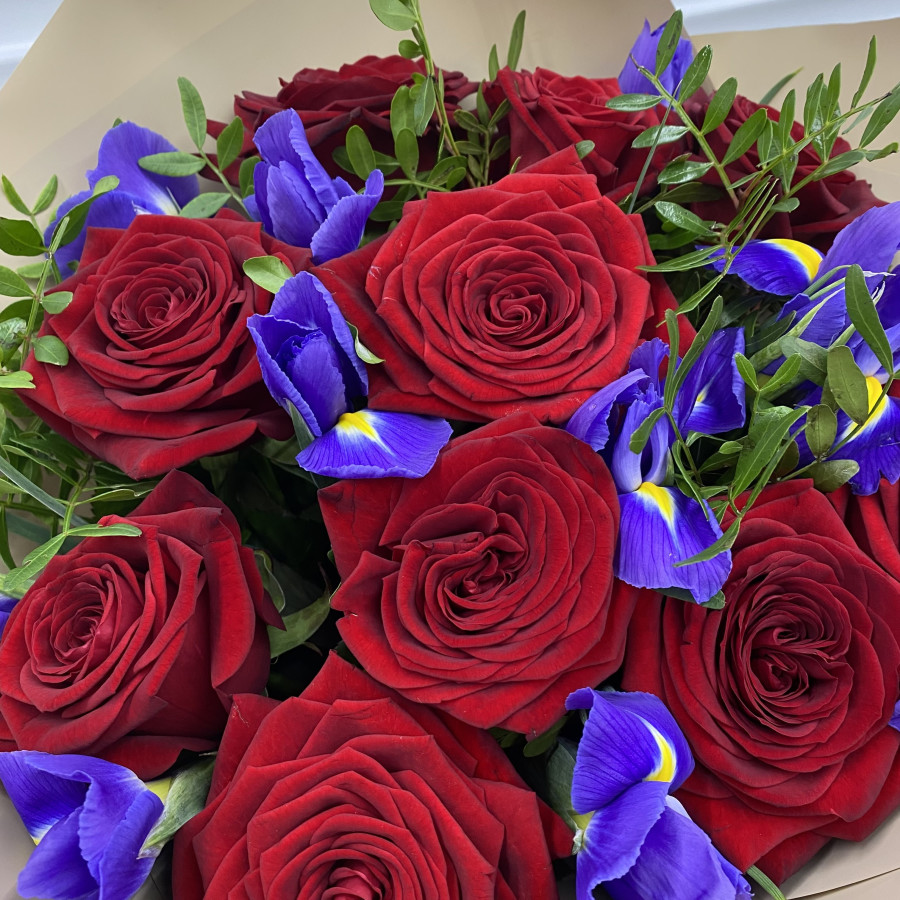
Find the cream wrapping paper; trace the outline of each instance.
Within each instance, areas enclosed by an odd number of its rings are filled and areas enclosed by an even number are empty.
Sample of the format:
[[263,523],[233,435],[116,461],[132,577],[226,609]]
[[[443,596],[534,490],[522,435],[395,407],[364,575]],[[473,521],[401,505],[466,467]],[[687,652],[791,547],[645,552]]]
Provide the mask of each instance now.
[[[84,172],[95,165],[98,142],[118,116],[161,132],[177,145],[188,150],[176,84],[179,74],[189,77],[201,92],[211,118],[230,119],[232,95],[244,90],[275,94],[279,76],[288,78],[301,67],[336,67],[366,54],[393,54],[399,35],[386,29],[372,15],[365,0],[192,0],[66,0],[0,93],[0,169],[29,201],[54,172],[60,177],[60,199],[86,187]],[[463,70],[473,80],[485,76],[490,45],[497,42],[502,60],[517,10],[528,9],[521,67],[543,66],[570,75],[615,76],[645,17],[655,26],[672,12],[669,0],[643,0],[625,5],[615,0],[495,0],[491,2],[422,0],[432,53],[443,68]],[[887,89],[900,78],[892,49],[900,44],[900,20],[696,37],[696,47],[709,42],[714,50],[712,82],[736,75],[740,92],[756,100],[785,73],[804,66],[792,84],[801,93],[818,72],[843,62],[845,99],[852,94],[863,66],[869,35],[876,30],[883,49],[871,90]],[[900,817],[898,813],[864,844],[833,843],[786,885],[788,898],[814,897],[820,900],[886,900],[900,895]],[[15,878],[33,846],[7,797],[0,792],[0,900],[16,900]],[[895,157],[856,169],[884,199],[900,199],[900,161]],[[137,900],[156,900],[164,895],[148,881]],[[878,143],[900,138],[900,123],[895,122]],[[1,198],[0,213],[9,214]]]

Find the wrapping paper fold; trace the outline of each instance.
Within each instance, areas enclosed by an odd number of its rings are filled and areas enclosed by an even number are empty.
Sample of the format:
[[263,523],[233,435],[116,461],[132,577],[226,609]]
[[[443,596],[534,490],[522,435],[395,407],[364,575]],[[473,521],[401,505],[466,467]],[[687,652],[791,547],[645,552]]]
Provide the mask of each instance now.
[[[211,118],[230,118],[232,94],[245,90],[275,94],[279,76],[288,77],[304,66],[336,67],[365,55],[394,53],[399,35],[379,25],[364,0],[332,0],[325,4],[293,0],[155,0],[94,0],[89,4],[66,1],[0,93],[0,167],[27,200],[35,195],[54,171],[60,178],[60,198],[83,188],[85,171],[95,165],[98,141],[118,116],[157,130],[187,150],[176,83],[179,74],[189,77],[202,93]],[[532,69],[538,65],[567,74],[615,76],[645,17],[655,26],[673,11],[668,0],[623,4],[615,0],[517,0],[426,2],[424,12],[435,57],[448,69],[460,69],[475,80],[485,75],[490,44],[497,43],[502,60],[514,16],[524,6],[528,13],[521,67]],[[714,46],[713,83],[735,74],[741,92],[756,100],[786,72],[804,66],[794,83],[800,94],[818,72],[844,62],[845,100],[852,94],[864,63],[869,36],[876,30],[883,51],[872,89],[888,89],[899,77],[890,49],[900,44],[900,19],[849,26],[826,26],[698,37],[694,43]],[[900,896],[900,817],[898,813],[864,844],[832,844],[786,885],[788,896],[841,900],[866,900]],[[19,898],[14,881],[33,846],[7,798],[0,792],[0,900]],[[900,199],[900,162],[896,156],[858,170],[884,199]],[[155,900],[164,896],[149,882],[137,900]],[[900,122],[893,123],[878,145],[900,138]]]

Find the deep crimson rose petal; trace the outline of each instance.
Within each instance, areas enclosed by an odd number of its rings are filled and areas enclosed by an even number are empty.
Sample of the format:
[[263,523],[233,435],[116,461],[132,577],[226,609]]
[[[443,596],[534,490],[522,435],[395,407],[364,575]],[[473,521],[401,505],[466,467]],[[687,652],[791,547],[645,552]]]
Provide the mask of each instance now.
[[[745,518],[733,552],[733,568],[725,587],[726,607],[712,614],[683,603],[654,597],[631,624],[623,684],[629,690],[649,690],[664,699],[685,733],[698,765],[679,795],[689,811],[727,857],[742,869],[758,862],[779,880],[797,869],[830,836],[862,839],[877,826],[900,800],[899,734],[887,725],[897,700],[900,665],[900,584],[863,552],[829,501],[807,482],[786,482],[767,487]],[[855,530],[868,518],[877,545],[890,561],[888,530],[871,497],[834,500]]]
[[183,750],[212,750],[223,729],[234,691],[261,691],[268,677],[269,657],[266,624],[277,624],[280,617],[265,592],[251,552],[241,546],[238,524],[229,510],[189,475],[173,471],[127,518],[107,517],[101,523],[127,522],[141,529],[140,537],[89,537],[67,554],[53,558],[10,616],[0,648],[0,718],[19,749],[97,755],[133,769],[141,778],[153,778],[169,768]]

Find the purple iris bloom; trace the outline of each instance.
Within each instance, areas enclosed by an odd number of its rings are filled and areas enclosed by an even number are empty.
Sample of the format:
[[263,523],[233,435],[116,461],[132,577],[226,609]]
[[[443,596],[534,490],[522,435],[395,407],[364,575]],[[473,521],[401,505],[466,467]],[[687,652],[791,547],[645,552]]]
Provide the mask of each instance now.
[[894,711],[892,717],[889,722],[889,726],[894,728],[900,732],[900,700],[898,700],[894,707]]
[[[175,151],[176,147],[159,134],[130,122],[124,122],[108,130],[99,146],[97,167],[86,174],[91,190],[101,178],[112,175],[120,180],[115,189],[98,197],[90,207],[83,231],[75,240],[59,248],[55,258],[63,274],[67,274],[82,255],[87,227],[126,228],[136,215],[145,213],[177,215],[180,209],[198,195],[199,189],[197,176],[162,176],[145,171],[137,164],[140,158],[152,154]],[[90,189],[70,197],[61,204],[45,235],[45,242],[49,244],[54,228],[73,207],[91,196]]]
[[4,593],[0,592],[0,634],[1,634],[12,611],[19,599]]
[[0,754],[0,779],[37,846],[18,879],[18,892],[26,897],[51,897],[55,900],[125,900],[133,895],[146,879],[154,862],[152,857],[138,858],[143,843],[163,812],[163,803],[131,770],[101,759],[76,755],[55,755],[34,751],[17,751]]
[[[637,347],[631,358],[628,373],[591,397],[571,418],[565,429],[602,453],[616,483],[621,513],[614,574],[631,585],[662,590],[676,588],[688,590],[700,603],[710,600],[721,588],[731,569],[731,551],[723,551],[710,560],[678,567],[674,564],[701,553],[723,534],[708,504],[683,494],[677,487],[663,485],[667,478],[674,432],[665,416],[657,421],[641,454],[633,453],[629,446],[631,438],[649,414],[663,406],[664,381],[659,369],[669,350],[658,338]],[[713,434],[741,427],[745,420],[744,386],[734,363],[734,356],[745,348],[741,329],[723,329],[712,336],[686,377],[675,399],[673,417],[684,437],[690,431]]]
[[644,693],[599,692],[586,687],[568,695],[566,709],[589,709],[576,758],[571,791],[572,805],[582,829],[575,839],[581,845],[577,855],[576,900],[591,900],[593,889],[601,883],[614,900],[653,900],[664,896],[691,900],[750,900],[750,886],[734,866],[723,858],[670,792],[678,788],[693,771],[693,760],[686,741],[673,717],[657,697]]
[[297,456],[298,465],[311,472],[336,477],[420,477],[430,470],[441,447],[448,441],[452,430],[445,420],[416,415],[356,408],[368,393],[366,368],[356,352],[353,334],[324,285],[310,273],[304,271],[287,280],[277,292],[269,314],[252,316],[247,323],[255,342],[264,382],[275,400],[288,411],[293,405],[315,439]]
[[[637,70],[636,63],[651,71],[655,70],[657,50],[666,22],[652,31],[646,19],[643,28],[633,46],[618,78],[619,85],[623,93],[641,93],[652,94],[657,93],[656,89],[648,79]],[[672,60],[660,77],[663,86],[674,96],[677,87],[693,59],[693,49],[690,40],[681,37]]]
[[249,212],[260,221],[270,235],[291,245],[311,248],[315,263],[320,264],[356,249],[360,243],[367,219],[381,198],[384,186],[384,175],[377,168],[368,176],[363,193],[358,195],[344,179],[330,177],[312,151],[299,116],[295,110],[285,110],[271,117],[257,130],[254,139],[262,160],[254,170],[254,195],[245,200]]

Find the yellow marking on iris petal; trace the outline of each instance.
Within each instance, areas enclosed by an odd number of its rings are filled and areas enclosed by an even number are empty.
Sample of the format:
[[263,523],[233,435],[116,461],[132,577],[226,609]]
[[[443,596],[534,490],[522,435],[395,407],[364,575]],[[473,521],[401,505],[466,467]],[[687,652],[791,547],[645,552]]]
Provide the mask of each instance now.
[[164,803],[166,802],[169,792],[171,788],[173,779],[169,776],[151,781],[145,782],[145,786],[153,793]]
[[675,750],[662,734],[649,723],[645,722],[656,742],[660,752],[660,760],[658,766],[643,780],[647,781],[670,782],[674,779],[676,764]]
[[338,420],[335,427],[344,430],[352,430],[357,431],[374,441],[380,442],[380,438],[375,430],[361,411],[359,412],[348,412],[341,415]]
[[810,282],[814,280],[822,259],[821,255],[812,247],[802,242],[790,239],[770,239],[767,242],[784,248],[802,264],[806,270],[809,276]]
[[706,398],[708,394],[708,386],[704,386],[700,391],[697,396],[695,403],[695,405],[705,402]]
[[673,498],[667,490],[651,482],[644,482],[638,487],[637,492],[643,496],[649,498],[659,509],[664,518],[669,525],[674,524],[675,511]]

